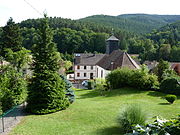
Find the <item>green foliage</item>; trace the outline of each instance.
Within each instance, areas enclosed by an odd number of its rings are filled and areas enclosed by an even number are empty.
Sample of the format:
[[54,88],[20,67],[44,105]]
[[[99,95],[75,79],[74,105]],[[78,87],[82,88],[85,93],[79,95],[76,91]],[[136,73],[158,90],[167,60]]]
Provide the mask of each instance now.
[[10,49],[14,52],[15,51],[19,51],[21,49],[22,45],[22,39],[19,26],[18,25],[17,23],[16,25],[12,18],[10,18],[7,23],[6,26],[5,25],[2,29],[1,42],[1,49],[0,47],[1,56],[5,57],[6,52],[5,49],[5,48],[9,48]]
[[88,80],[88,83],[87,87],[90,91],[90,89],[94,89],[95,88],[95,84],[94,80]]
[[160,119],[157,117],[153,124],[147,124],[146,126],[138,125],[134,126],[133,131],[133,133],[124,134],[127,135],[178,135],[176,134],[180,133],[180,114],[178,117],[170,120]]
[[113,27],[122,29],[127,31],[132,32],[139,34],[144,34],[150,32],[154,29],[160,28],[168,23],[174,22],[178,20],[179,16],[154,15],[142,14],[126,14],[124,15],[115,16],[101,15],[97,15],[91,16],[81,19],[84,22],[93,22],[95,23],[104,25]]
[[170,68],[170,66],[168,62],[161,59],[156,67],[155,66],[154,73],[158,76],[158,80],[161,82],[163,79],[163,73]]
[[95,81],[95,89],[98,90],[105,90],[106,80],[105,79],[101,79],[97,78]]
[[9,109],[15,105],[17,105],[25,101],[27,94],[27,83],[25,79],[23,77],[22,73],[19,72],[12,67],[13,66],[8,65],[6,66],[1,66],[0,80],[0,86],[1,88],[0,93],[1,93],[0,97],[1,97],[0,101],[2,104],[2,110],[5,111]]
[[100,94],[103,95],[105,91],[109,90],[110,88],[108,84],[105,79],[102,79],[98,78],[96,79],[95,80],[95,90],[101,91],[100,92]]
[[29,112],[37,114],[45,114],[54,112],[65,109],[69,106],[69,102],[67,98],[65,96],[65,85],[63,80],[62,80],[57,72],[54,72],[46,70],[46,71],[36,74],[36,76],[32,79],[32,83],[30,85],[28,97],[27,102],[28,102],[27,109]]
[[110,83],[110,86],[114,89],[124,87],[131,87],[143,89],[153,89],[158,87],[159,85],[158,80],[157,82],[157,77],[155,75],[147,73],[149,71],[142,67],[141,69],[135,70],[130,69],[126,68],[123,68],[112,71],[109,75],[108,73],[107,79],[106,77],[108,83]]
[[176,95],[166,95],[165,98],[169,103],[173,104],[173,102],[177,99]]
[[33,77],[30,84],[28,97],[27,102],[28,102],[27,109],[29,112],[37,114],[45,114],[55,112],[60,110],[65,109],[69,106],[69,102],[66,96],[65,95],[65,84],[63,80],[60,77],[58,73],[60,56],[57,50],[55,43],[52,42],[53,38],[52,30],[49,28],[48,21],[47,17],[45,16],[41,21],[38,32],[38,40],[37,44],[34,45],[33,50],[33,68],[34,74],[33,72]]
[[10,49],[8,48],[4,50],[7,52],[5,56],[6,56],[6,60],[12,64],[13,66],[13,67],[17,68],[18,72],[19,71],[24,68],[27,68],[29,62],[31,62],[30,52],[31,51],[24,48],[21,49],[21,50],[14,52]]
[[72,88],[72,83],[68,80],[67,79],[65,76],[61,75],[60,76],[65,83],[65,93],[68,98],[70,103],[73,103],[75,100],[75,94],[73,89]]
[[176,77],[169,77],[163,80],[160,85],[160,91],[164,93],[171,94],[180,95],[180,83],[179,83],[180,81],[180,77],[178,76]]
[[135,125],[139,124],[141,125],[145,125],[146,117],[145,113],[142,110],[139,105],[135,104],[133,104],[126,106],[126,107],[120,114],[118,118],[118,123],[119,123],[122,130],[126,133],[132,131],[132,127]]
[[172,69],[167,69],[163,72],[162,77],[163,80],[168,78],[171,77],[177,77],[177,73]]
[[180,60],[180,48],[179,44],[180,38],[180,21],[177,21],[177,22],[170,24],[167,25],[157,30],[155,30],[149,34],[147,34],[147,38],[151,39],[152,40],[158,45],[156,49],[156,60],[162,59],[175,62],[179,62]]

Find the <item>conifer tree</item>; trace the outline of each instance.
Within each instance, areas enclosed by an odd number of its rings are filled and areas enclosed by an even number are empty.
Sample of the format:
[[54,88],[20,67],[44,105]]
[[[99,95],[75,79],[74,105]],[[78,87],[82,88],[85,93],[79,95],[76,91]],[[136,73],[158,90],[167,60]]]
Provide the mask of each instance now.
[[19,26],[18,25],[17,23],[16,25],[12,18],[10,18],[7,23],[6,26],[5,25],[2,29],[1,44],[1,49],[0,47],[1,52],[1,56],[5,57],[6,52],[5,49],[8,48],[12,50],[14,52],[21,50],[22,46],[22,39]]
[[27,109],[29,112],[39,114],[43,114],[55,112],[60,110],[65,109],[69,106],[69,102],[66,96],[65,95],[65,84],[63,80],[61,78],[58,73],[59,65],[58,60],[59,62],[60,57],[59,53],[57,51],[56,44],[52,42],[53,36],[52,30],[49,27],[48,23],[48,19],[45,14],[45,18],[41,20],[40,26],[39,29],[39,38],[38,43],[34,45],[33,52],[33,72],[34,70],[32,81],[29,88],[29,92],[27,102],[28,102]]

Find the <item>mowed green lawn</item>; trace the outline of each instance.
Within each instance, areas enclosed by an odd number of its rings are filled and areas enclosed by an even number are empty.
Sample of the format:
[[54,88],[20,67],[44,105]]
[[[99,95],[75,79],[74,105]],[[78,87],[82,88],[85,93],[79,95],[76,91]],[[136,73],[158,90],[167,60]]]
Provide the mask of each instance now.
[[20,124],[16,126],[10,134],[13,135],[115,135],[122,134],[119,128],[118,124],[116,120],[119,113],[125,106],[132,103],[136,103],[140,105],[147,114],[148,118],[148,121],[153,121],[153,116],[161,116],[168,119],[171,118],[176,117],[179,112],[180,114],[180,98],[173,104],[169,105],[166,100],[162,99],[163,94],[157,92],[149,91],[140,91],[128,88],[120,89],[109,91],[104,96],[100,96],[99,92],[92,90],[76,90],[76,101],[67,109],[56,113],[45,115],[29,115],[24,118]]

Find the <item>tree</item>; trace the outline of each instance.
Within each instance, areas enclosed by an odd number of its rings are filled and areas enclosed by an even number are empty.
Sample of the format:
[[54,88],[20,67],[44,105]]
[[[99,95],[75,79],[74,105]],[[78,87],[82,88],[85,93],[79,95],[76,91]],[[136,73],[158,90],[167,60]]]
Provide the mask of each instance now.
[[30,84],[29,91],[29,93],[27,101],[28,102],[27,109],[29,112],[39,114],[43,114],[55,112],[60,110],[65,109],[69,106],[69,102],[66,96],[65,95],[65,84],[63,80],[60,77],[58,73],[60,56],[57,50],[55,43],[52,42],[53,35],[52,31],[49,27],[48,23],[48,19],[45,14],[45,16],[43,20],[42,18],[40,25],[38,33],[39,33],[39,38],[38,43],[34,45],[33,50],[33,71],[34,71],[32,80]]
[[22,39],[19,26],[18,25],[17,23],[16,25],[12,18],[10,18],[7,23],[6,26],[5,25],[2,29],[1,45],[0,51],[2,56],[5,57],[6,52],[5,49],[6,48],[12,49],[12,51],[19,51],[21,49],[22,45]]
[[22,103],[26,99],[27,95],[27,83],[25,79],[23,77],[22,73],[17,71],[12,65],[8,64],[10,65],[6,65],[0,66],[0,89],[1,87],[0,92],[0,101],[2,104],[2,109],[3,111],[7,111],[9,109],[14,106]]
[[172,46],[171,53],[170,57],[171,55],[170,60],[171,61],[180,62],[180,47],[178,47],[174,46],[173,48]]
[[5,56],[6,56],[6,60],[11,63],[14,68],[18,71],[22,71],[23,69],[27,68],[29,62],[31,62],[30,50],[28,50],[22,47],[22,49],[18,51],[14,52],[10,49],[6,48],[5,51],[7,52]]
[[168,62],[161,59],[160,58],[159,64],[155,67],[155,71],[154,71],[157,76],[158,76],[158,80],[161,82],[163,79],[163,73],[167,70],[168,70],[170,66]]
[[163,44],[160,46],[159,53],[159,58],[165,60],[169,60],[170,56],[171,49],[171,45],[169,44]]

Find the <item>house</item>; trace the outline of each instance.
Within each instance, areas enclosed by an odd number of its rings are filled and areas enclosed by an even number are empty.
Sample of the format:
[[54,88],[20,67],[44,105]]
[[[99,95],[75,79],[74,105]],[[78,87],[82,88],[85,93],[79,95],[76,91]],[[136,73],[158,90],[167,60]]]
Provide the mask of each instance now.
[[180,77],[180,63],[176,62],[177,63],[170,63],[171,65],[171,69],[173,69]]
[[119,39],[118,39],[114,36],[112,36],[106,40],[107,43],[106,48],[106,52],[105,54],[81,53],[77,53],[75,54],[74,63],[74,68],[73,66],[74,72],[74,79],[78,81],[100,78],[105,78],[107,74],[111,72],[112,70],[123,67],[128,67],[132,69],[138,69],[140,68],[138,64],[133,60],[127,52],[122,51],[118,49],[118,45]]

